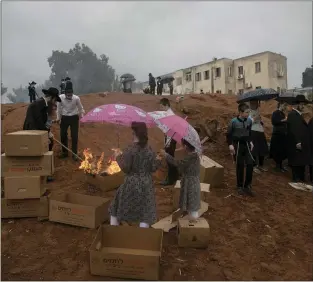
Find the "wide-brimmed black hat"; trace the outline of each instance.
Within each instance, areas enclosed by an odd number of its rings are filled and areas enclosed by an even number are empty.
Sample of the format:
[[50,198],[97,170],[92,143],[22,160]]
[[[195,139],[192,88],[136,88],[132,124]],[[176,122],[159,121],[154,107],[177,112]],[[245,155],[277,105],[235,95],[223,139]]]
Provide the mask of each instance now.
[[65,81],[71,80],[69,77],[67,77],[66,76]]
[[56,98],[57,103],[58,102],[61,102],[61,100],[59,96],[59,90],[57,88],[51,87],[47,90],[46,89],[42,89],[42,91],[45,95],[46,96],[54,98]]
[[33,84],[36,85],[37,83],[33,81],[29,84]]
[[306,99],[305,95],[301,94],[299,95],[297,95],[294,100],[293,102],[292,100],[293,104],[298,104],[302,103],[306,104],[310,104],[313,102],[310,102],[310,101]]

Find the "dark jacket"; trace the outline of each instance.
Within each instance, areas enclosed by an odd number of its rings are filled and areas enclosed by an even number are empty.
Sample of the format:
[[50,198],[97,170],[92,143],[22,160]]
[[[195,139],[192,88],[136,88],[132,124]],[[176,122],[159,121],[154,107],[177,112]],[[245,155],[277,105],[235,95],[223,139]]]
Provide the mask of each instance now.
[[[177,142],[172,138],[170,142],[169,147],[168,145],[165,149],[165,152],[174,157],[175,153],[176,147]],[[164,140],[166,146],[166,144],[167,136],[165,134]]]
[[61,93],[65,91],[66,83],[65,82],[61,82],[60,87]]
[[285,115],[282,111],[278,110],[277,110],[273,112],[271,122],[272,120],[273,130],[273,134],[286,135],[287,133],[287,122],[282,122],[283,118],[284,120],[286,116]]
[[29,96],[36,96],[36,91],[34,86],[28,86]]
[[73,86],[72,81],[69,80],[65,82],[65,90],[69,90],[67,89],[73,90]]
[[29,105],[27,110],[25,119],[23,127],[23,130],[48,130],[48,127],[47,129],[46,124],[48,117],[48,108],[44,99],[44,98],[41,97]]
[[157,88],[159,89],[163,89],[163,82],[162,81],[158,81],[157,84]]
[[[287,135],[288,159],[289,165],[294,166],[304,166],[310,164],[310,150],[311,152],[310,143],[310,137],[308,124],[307,124],[302,115],[300,115],[297,111],[293,110],[288,114],[287,123]],[[299,143],[301,143],[301,150],[297,149],[296,146]]]
[[150,76],[149,79],[149,86],[155,87],[156,85],[155,78],[152,76]]
[[310,137],[310,165],[313,165],[313,118],[311,118],[308,124],[309,133]]
[[237,145],[235,144],[239,142],[241,143],[250,142],[251,140],[251,133],[252,121],[250,118],[244,119],[239,118],[241,117],[235,117],[237,118],[233,118],[229,124],[226,136],[228,145]]

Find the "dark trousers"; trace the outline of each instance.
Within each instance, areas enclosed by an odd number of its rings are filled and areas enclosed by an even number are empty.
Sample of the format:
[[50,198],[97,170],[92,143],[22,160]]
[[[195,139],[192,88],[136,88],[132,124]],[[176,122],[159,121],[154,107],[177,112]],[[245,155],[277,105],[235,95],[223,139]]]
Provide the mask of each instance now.
[[150,86],[150,94],[156,95],[155,94],[155,86]]
[[[74,153],[77,154],[78,133],[79,127],[79,118],[78,114],[73,116],[62,116],[61,120],[60,129],[61,138],[61,142],[64,146],[68,147],[68,135],[67,131],[70,126],[72,143],[72,148],[71,148]],[[62,146],[62,151],[64,155],[68,155],[68,151],[63,147]]]
[[163,89],[159,87],[157,87],[157,95],[162,95]]
[[305,180],[305,166],[292,166],[292,177],[294,182],[304,182]]
[[310,181],[313,182],[313,165],[310,165],[309,167]]
[[[238,143],[235,147],[236,153],[235,157],[236,163],[236,167],[237,187],[240,188],[248,187],[252,184],[253,172],[253,160],[250,149],[248,143],[244,142],[245,143]],[[245,166],[246,168],[246,174],[245,171]],[[245,175],[245,181],[244,178],[244,173]]]
[[36,100],[36,96],[32,94],[28,96],[30,97],[30,102],[31,103]]
[[258,166],[262,167],[264,165],[264,161],[265,157],[263,156],[254,156],[255,161],[254,162],[254,166]]
[[170,95],[173,95],[173,88],[170,88]]
[[[173,165],[168,162],[167,161],[168,169],[167,180],[166,180],[170,185],[174,184],[178,180],[179,176],[177,167]],[[174,157],[174,152],[166,152],[169,154],[173,157]]]

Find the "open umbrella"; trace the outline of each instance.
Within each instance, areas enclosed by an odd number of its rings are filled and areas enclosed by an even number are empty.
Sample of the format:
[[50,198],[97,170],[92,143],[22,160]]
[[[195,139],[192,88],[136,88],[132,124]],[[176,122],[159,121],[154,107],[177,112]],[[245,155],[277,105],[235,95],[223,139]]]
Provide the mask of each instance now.
[[288,92],[282,93],[282,94],[278,96],[275,100],[279,102],[284,102],[289,104],[298,103],[302,103],[309,104],[313,103],[311,102],[305,98],[306,97],[302,94],[299,94],[299,92],[294,92],[290,91]]
[[106,105],[99,106],[95,108],[86,114],[80,121],[84,123],[91,122],[106,122],[126,126],[131,126],[132,122],[142,122],[146,123],[147,127],[151,127],[154,126],[154,122],[152,118],[145,112],[139,108],[130,105],[122,104],[104,104]]
[[273,99],[278,97],[279,95],[279,93],[273,89],[271,88],[260,88],[262,89],[258,89],[247,92],[239,96],[238,95],[237,103],[241,103],[248,102],[253,100],[264,101]]
[[179,142],[183,139],[187,141],[193,146],[194,146],[197,153],[202,154],[202,149],[201,142],[198,134],[196,130],[184,119],[178,116],[173,113],[169,113],[164,111],[157,111],[153,112],[148,113],[153,119],[158,127],[168,136]]
[[161,80],[163,84],[166,84],[175,80],[173,76],[163,76],[165,77],[161,77]]

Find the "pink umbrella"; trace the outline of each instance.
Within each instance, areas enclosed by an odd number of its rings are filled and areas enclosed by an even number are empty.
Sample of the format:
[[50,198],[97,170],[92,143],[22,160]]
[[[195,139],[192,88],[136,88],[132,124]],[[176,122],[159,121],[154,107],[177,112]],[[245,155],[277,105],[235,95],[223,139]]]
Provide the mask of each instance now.
[[126,126],[131,126],[131,122],[142,122],[146,123],[147,127],[151,127],[155,125],[153,119],[145,112],[139,108],[130,105],[122,104],[107,104],[105,105],[99,106],[95,108],[86,114],[80,121],[84,123],[89,122],[106,122]]
[[153,119],[159,128],[168,136],[179,142],[184,139],[194,146],[197,152],[200,154],[202,153],[202,148],[200,139],[198,134],[196,130],[184,119],[178,116],[173,113],[169,113],[164,111],[156,111],[154,112],[150,112],[148,113]]

